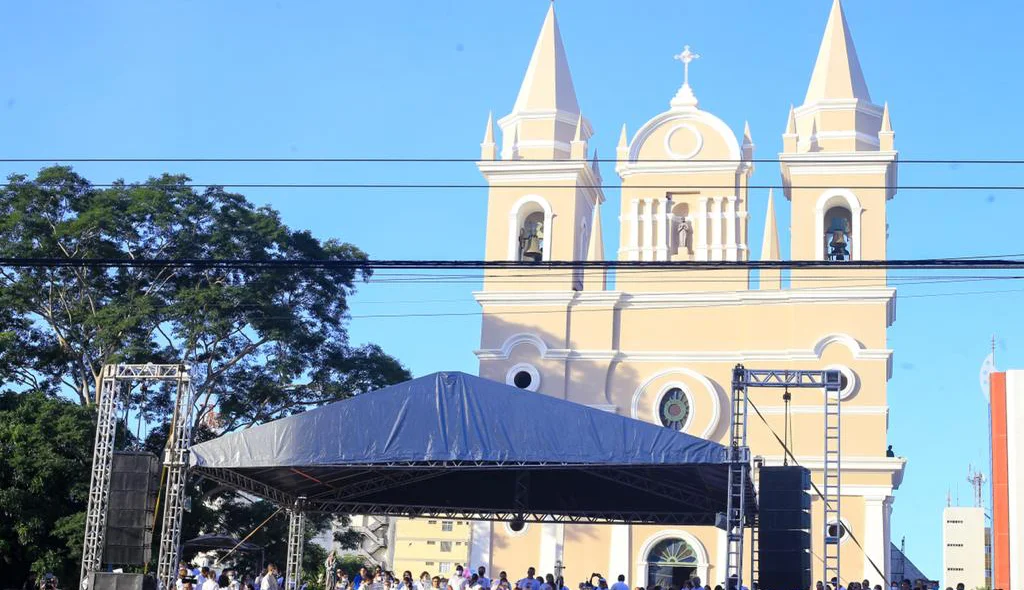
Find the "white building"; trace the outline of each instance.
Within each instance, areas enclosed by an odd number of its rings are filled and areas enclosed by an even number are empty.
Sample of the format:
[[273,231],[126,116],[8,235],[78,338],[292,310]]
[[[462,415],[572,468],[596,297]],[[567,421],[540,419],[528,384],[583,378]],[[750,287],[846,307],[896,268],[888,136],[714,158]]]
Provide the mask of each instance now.
[[955,587],[962,582],[967,589],[986,587],[985,544],[985,520],[984,509],[980,507],[946,507],[943,512],[943,587]]

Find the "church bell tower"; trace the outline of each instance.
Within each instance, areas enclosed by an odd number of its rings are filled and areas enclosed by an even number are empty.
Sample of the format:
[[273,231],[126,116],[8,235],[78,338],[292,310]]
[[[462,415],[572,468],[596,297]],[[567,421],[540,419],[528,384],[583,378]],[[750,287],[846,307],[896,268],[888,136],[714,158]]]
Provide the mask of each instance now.
[[792,202],[791,257],[794,261],[826,261],[833,263],[826,269],[792,270],[791,287],[881,286],[885,284],[885,269],[858,270],[854,276],[844,265],[858,261],[886,259],[887,220],[886,203],[896,194],[896,154],[888,104],[881,106],[872,102],[840,0],[834,0],[803,104],[790,109],[780,156],[785,196]]
[[581,113],[553,5],[548,10],[512,111],[496,122],[501,131],[500,150],[492,117],[488,117],[478,166],[489,186],[485,259],[491,261],[522,261],[527,268],[487,271],[483,290],[577,291],[604,288],[604,270],[594,270],[586,275],[580,270],[566,267],[550,268],[544,262],[603,259],[599,207],[604,200],[596,155],[588,161],[588,141],[593,132],[589,122]]

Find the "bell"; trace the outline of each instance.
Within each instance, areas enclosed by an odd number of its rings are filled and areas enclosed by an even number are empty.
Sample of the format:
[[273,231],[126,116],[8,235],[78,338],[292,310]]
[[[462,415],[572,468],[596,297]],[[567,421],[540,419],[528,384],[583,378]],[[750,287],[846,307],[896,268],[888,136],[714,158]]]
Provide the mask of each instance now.
[[846,237],[846,230],[847,224],[845,219],[839,218],[833,218],[829,232],[832,235],[829,243],[830,254],[832,259],[841,261],[848,259],[849,254]]
[[540,240],[535,233],[532,233],[526,237],[522,255],[523,260],[527,261],[538,262],[543,259],[543,255],[542,246]]

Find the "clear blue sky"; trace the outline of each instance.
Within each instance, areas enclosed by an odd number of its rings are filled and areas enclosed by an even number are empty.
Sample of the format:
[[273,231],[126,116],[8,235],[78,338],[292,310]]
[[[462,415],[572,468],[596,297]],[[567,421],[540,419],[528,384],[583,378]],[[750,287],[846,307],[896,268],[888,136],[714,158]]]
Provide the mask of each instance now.
[[[374,156],[477,157],[488,109],[502,116],[511,108],[548,0],[313,2],[56,2],[38,0],[8,4],[0,47],[0,157],[319,157]],[[681,67],[670,57],[688,43],[704,56],[690,71],[700,103],[738,131],[749,120],[760,158],[779,152],[788,106],[802,101],[830,4],[828,0],[746,1],[558,0],[557,10],[582,109],[597,131],[592,144],[610,158],[623,122],[632,131],[664,109],[680,83]],[[896,323],[888,335],[896,356],[890,385],[890,443],[911,460],[894,508],[894,541],[906,534],[909,554],[932,577],[941,569],[940,513],[950,488],[968,503],[967,465],[987,462],[987,417],[976,379],[991,334],[997,334],[999,368],[1023,366],[1019,283],[1009,280],[901,286]],[[889,102],[902,158],[1022,158],[1019,69],[1024,53],[1019,42],[1020,3],[991,0],[979,5],[949,0],[847,0],[846,11],[873,99]],[[280,209],[289,224],[353,242],[377,258],[479,258],[483,253],[484,190],[416,191],[250,190],[249,197]],[[480,317],[469,293],[479,285],[472,279],[458,284],[368,284],[354,300],[353,341],[377,341],[419,374],[444,369],[475,371]],[[902,191],[889,206],[891,258],[1019,254],[1024,194],[1004,191]],[[89,164],[76,167],[94,181],[136,180],[165,171],[189,173],[197,182],[481,182],[473,164],[294,164]],[[1024,166],[906,165],[900,169],[901,184],[1020,184]],[[765,194],[753,196],[751,235],[760,236]],[[778,166],[759,164],[754,184],[779,183]],[[613,206],[605,209],[606,252],[617,244]],[[358,317],[397,312],[471,314],[398,319]],[[5,171],[33,172],[38,165],[1,165]],[[614,183],[612,166],[604,165],[604,177]]]

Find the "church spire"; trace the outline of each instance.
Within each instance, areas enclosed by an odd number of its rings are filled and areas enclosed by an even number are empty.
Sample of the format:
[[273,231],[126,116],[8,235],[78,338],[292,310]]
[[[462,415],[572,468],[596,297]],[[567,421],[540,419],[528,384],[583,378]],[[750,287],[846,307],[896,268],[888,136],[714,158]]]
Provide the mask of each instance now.
[[894,151],[894,143],[895,133],[892,127],[888,103],[886,102],[883,109],[881,128],[879,134],[879,149],[882,151]]
[[[600,207],[601,199],[597,199],[594,204],[591,222],[591,228],[585,261],[591,262],[604,261],[603,236],[601,224]],[[594,267],[583,269],[584,291],[607,290],[607,268]]]
[[481,144],[481,160],[492,160],[496,159],[496,146],[494,136],[494,131],[493,114],[489,112],[488,118],[485,131],[485,135]]
[[[574,86],[565,50],[552,3],[549,7],[517,97],[511,113],[500,120],[499,124],[506,135],[515,123],[521,122],[519,132],[522,145],[520,152],[525,159],[567,159],[570,155],[567,147],[574,137],[580,113]],[[582,140],[586,141],[591,134],[589,123],[583,120]]]
[[871,99],[857,55],[853,40],[847,24],[840,0],[834,0],[805,99],[804,104],[809,105],[823,100],[842,99],[859,99],[870,103]]
[[[763,239],[761,251],[761,261],[780,261],[780,251],[776,217],[774,204],[773,191],[769,189],[768,199]],[[759,272],[759,284],[761,290],[776,290],[781,288],[781,268],[761,268]]]

